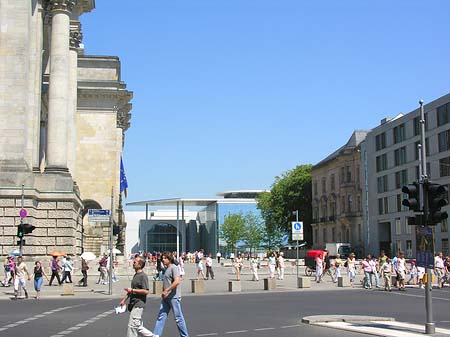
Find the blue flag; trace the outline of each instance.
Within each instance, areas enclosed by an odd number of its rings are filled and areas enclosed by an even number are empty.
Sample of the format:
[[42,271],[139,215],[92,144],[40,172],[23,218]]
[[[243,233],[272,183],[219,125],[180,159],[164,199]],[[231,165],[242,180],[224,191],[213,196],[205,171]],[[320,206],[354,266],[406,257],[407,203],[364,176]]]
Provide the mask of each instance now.
[[120,169],[120,193],[124,192],[125,199],[127,196],[127,191],[128,185],[124,169],[122,157],[121,156]]

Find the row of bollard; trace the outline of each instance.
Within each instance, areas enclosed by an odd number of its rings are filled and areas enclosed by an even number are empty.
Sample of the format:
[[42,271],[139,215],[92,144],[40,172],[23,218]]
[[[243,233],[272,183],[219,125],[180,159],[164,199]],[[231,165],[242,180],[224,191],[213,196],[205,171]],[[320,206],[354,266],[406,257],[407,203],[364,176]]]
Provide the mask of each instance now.
[[[191,293],[204,293],[204,281],[201,279],[191,279]],[[242,292],[242,285],[241,281],[233,280],[228,280],[228,292]],[[311,288],[311,277],[299,277],[297,280],[297,288]],[[263,281],[264,286],[264,290],[268,290],[268,291],[276,289],[276,278],[264,278]],[[163,281],[153,281],[153,294],[157,295],[161,295],[163,287]],[[346,276],[342,276],[338,278],[337,287],[349,287],[351,286],[349,278]]]

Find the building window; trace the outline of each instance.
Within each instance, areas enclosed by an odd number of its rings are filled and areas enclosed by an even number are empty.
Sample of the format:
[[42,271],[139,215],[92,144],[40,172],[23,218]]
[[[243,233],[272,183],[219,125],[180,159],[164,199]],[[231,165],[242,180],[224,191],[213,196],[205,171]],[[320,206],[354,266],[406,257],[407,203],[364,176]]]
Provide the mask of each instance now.
[[395,173],[395,177],[396,187],[398,189],[408,184],[408,173],[407,169],[405,169]]
[[352,212],[352,204],[353,200],[352,199],[352,195],[348,195],[347,197],[348,203],[347,201],[348,211],[349,213]]
[[412,242],[411,240],[407,240],[406,243],[406,258],[411,258],[413,257],[412,250]]
[[450,176],[450,157],[446,157],[439,160],[440,173],[440,177]]
[[332,229],[332,242],[336,242],[336,231],[334,227]]
[[387,192],[388,190],[388,176],[386,175],[382,176],[377,178],[377,192],[380,193]]
[[336,201],[332,200],[334,201],[330,201],[330,217],[331,215],[332,219],[330,219],[330,221],[334,221],[335,220],[336,212]]
[[405,140],[405,123],[393,128],[394,144],[395,144],[399,143]]
[[347,183],[351,183],[351,171],[350,166],[346,166],[346,181]]
[[388,198],[386,197],[382,198],[379,198],[378,201],[378,210],[379,215],[387,214],[389,209]]
[[334,191],[335,189],[335,176],[336,175],[332,174],[330,180],[330,185],[331,191]]
[[394,251],[398,252],[403,250],[402,247],[402,241],[400,240],[396,240],[396,250]]
[[438,135],[439,152],[450,150],[450,130],[447,130],[442,132]]
[[345,200],[345,196],[342,196],[341,201],[342,205],[341,203],[341,213],[345,213],[345,202],[346,204]]
[[[420,135],[421,129],[420,116],[416,117],[415,117],[413,122],[414,124],[414,136]],[[428,130],[428,115],[429,114],[425,113],[425,130]]]
[[437,108],[437,125],[438,127],[443,125],[449,123],[450,119],[450,104],[448,103],[444,105]]
[[441,222],[441,232],[448,232],[448,219],[443,219]]
[[396,197],[397,212],[401,212],[402,210],[402,206],[403,194],[398,194]]
[[387,169],[387,155],[385,154],[381,155],[376,157],[376,166],[377,172],[379,172]]
[[314,194],[316,197],[318,193],[317,182],[315,179],[313,186],[314,186]]
[[323,228],[323,242],[326,243],[327,241],[327,229],[325,228]]
[[400,235],[402,234],[401,225],[401,220],[400,218],[396,218],[395,221],[395,225],[396,235]]
[[314,232],[314,242],[317,243],[318,241],[318,229],[315,229]]
[[412,230],[413,226],[409,225],[406,223],[405,226],[406,230],[405,231],[406,234],[412,234]]
[[442,248],[441,250],[443,254],[443,256],[448,256],[449,254],[448,238],[444,238],[446,239],[442,239],[441,245],[442,244],[441,248]]
[[326,192],[326,179],[324,176],[322,179],[322,193],[325,194]]
[[362,225],[360,224],[358,224],[358,241],[362,241]]
[[396,149],[394,152],[395,166],[397,166],[402,165],[406,163],[406,147],[401,147],[403,148]]
[[361,205],[361,197],[359,194],[357,197],[357,211],[361,212],[360,211],[362,210]]
[[360,167],[359,164],[356,168],[356,183],[359,188],[360,182]]
[[386,146],[386,135],[384,132],[376,136],[376,151],[378,151],[385,148]]

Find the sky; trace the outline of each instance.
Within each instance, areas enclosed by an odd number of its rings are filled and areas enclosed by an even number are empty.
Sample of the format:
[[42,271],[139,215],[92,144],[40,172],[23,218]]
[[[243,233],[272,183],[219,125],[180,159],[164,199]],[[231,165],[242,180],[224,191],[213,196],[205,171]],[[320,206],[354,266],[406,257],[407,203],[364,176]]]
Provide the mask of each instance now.
[[417,108],[419,99],[429,102],[448,93],[450,89],[450,43],[450,0],[340,0],[137,0],[133,1],[95,0],[96,8],[81,17],[85,55],[115,55],[121,59],[122,79],[133,94],[131,127],[126,131],[123,159],[129,187],[126,202],[177,197],[190,198],[212,198],[220,191],[250,189],[270,189],[275,177],[302,164],[315,164],[346,143],[354,130],[368,130],[377,126],[383,118],[409,112]]

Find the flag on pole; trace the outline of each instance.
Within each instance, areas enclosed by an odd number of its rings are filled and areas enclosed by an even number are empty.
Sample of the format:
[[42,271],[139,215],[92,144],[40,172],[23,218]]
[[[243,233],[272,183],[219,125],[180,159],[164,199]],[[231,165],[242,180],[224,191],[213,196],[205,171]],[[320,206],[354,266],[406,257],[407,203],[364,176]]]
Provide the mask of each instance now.
[[127,191],[128,185],[125,173],[124,168],[122,157],[121,156],[120,169],[120,193],[124,192],[125,199],[127,196]]

